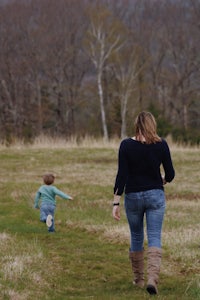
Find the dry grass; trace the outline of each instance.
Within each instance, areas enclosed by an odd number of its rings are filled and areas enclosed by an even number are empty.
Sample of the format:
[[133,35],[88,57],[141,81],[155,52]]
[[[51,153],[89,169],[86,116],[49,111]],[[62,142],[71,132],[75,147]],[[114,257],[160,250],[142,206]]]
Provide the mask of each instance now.
[[[48,265],[48,261],[46,259],[37,242],[33,241],[29,243],[25,242],[19,242],[17,238],[6,233],[0,233],[0,252],[4,254],[0,259],[1,271],[3,275],[2,280],[5,282],[12,282],[12,284],[17,284],[17,282],[23,281],[23,278],[31,281],[33,285],[40,286],[48,286],[47,282],[45,282],[41,273],[41,270],[37,270],[33,267],[38,264],[38,260],[44,267],[44,268]],[[3,288],[5,295],[9,295],[9,299],[19,300],[28,299],[28,291],[22,294],[17,292],[13,289]]]
[[[118,148],[121,139],[118,137],[113,137],[108,140],[110,141],[105,141],[102,137],[86,136],[82,137],[72,136],[65,139],[62,137],[54,137],[46,135],[41,134],[40,136],[36,137],[32,143],[28,143],[23,141],[19,139],[13,139],[12,143],[9,147],[16,149],[22,149],[26,148],[37,149],[60,149],[77,148],[81,147],[82,148],[114,148],[114,149]],[[199,145],[192,145],[189,143],[177,143],[172,140],[171,135],[165,138],[173,151],[184,152],[186,150],[191,152],[195,151],[199,151]],[[7,149],[8,145],[2,141],[0,144],[0,149]]]
[[[32,149],[57,149],[80,148],[78,147],[87,148],[116,148],[119,144],[119,138],[112,138],[108,141],[105,141],[103,138],[99,137],[93,137],[89,136],[81,137],[73,136],[65,139],[60,137],[53,137],[45,135],[40,135],[34,139],[34,142],[26,144],[23,140],[15,139],[14,139],[12,143],[9,147],[11,147],[17,149],[31,148]],[[0,143],[0,148],[3,149],[9,148],[7,144],[3,142]]]
[[[54,283],[50,284],[51,274],[55,271],[59,278],[56,284],[62,290],[71,293],[79,293],[87,298],[87,291],[91,286],[91,278],[88,279],[93,267],[98,269],[100,263],[106,260],[105,255],[115,252],[117,247],[124,250],[119,253],[123,266],[127,261],[127,266],[122,271],[127,278],[129,239],[129,231],[122,203],[121,208],[122,217],[119,223],[114,221],[111,216],[112,206],[112,194],[117,165],[117,151],[119,144],[117,140],[109,145],[101,142],[85,141],[81,144],[76,141],[66,142],[54,140],[48,141],[41,140],[41,144],[28,146],[22,145],[6,148],[0,147],[1,155],[1,178],[0,185],[3,199],[2,206],[1,225],[7,224],[6,230],[0,233],[0,250],[3,254],[0,259],[1,271],[1,279],[4,284],[0,296],[5,295],[5,299],[18,300],[31,299],[30,292],[33,296],[36,285],[38,295],[45,295],[45,287],[52,292],[55,290]],[[186,299],[192,288],[200,286],[198,275],[200,271],[200,249],[199,234],[200,230],[199,217],[200,206],[199,187],[199,148],[189,148],[185,149],[173,144],[171,148],[176,171],[176,178],[171,184],[166,186],[167,208],[163,231],[163,250],[162,275],[178,281],[187,273],[188,279],[187,286],[183,285],[182,294]],[[41,176],[47,169],[53,171],[56,175],[56,185],[66,192],[74,196],[74,202],[57,201],[56,227],[62,232],[55,235],[55,241],[46,238],[41,226],[37,212],[33,211],[33,200],[36,190],[42,182]],[[113,268],[112,275],[110,269],[121,262],[112,257],[114,262],[108,266],[110,276],[107,282],[116,276],[116,272]],[[77,261],[73,251],[87,254],[84,261],[78,256]],[[101,279],[98,271],[93,283],[93,289],[96,290],[96,284]],[[118,278],[114,285],[123,286],[121,282],[121,274],[117,274]],[[27,240],[27,232],[31,232],[37,239]],[[29,290],[21,286],[24,279],[29,285]],[[83,270],[81,264],[85,265],[88,260],[88,271]],[[178,287],[174,294],[181,300]],[[95,265],[96,255],[100,256],[97,266]],[[45,247],[50,244],[50,250],[41,248],[41,244]],[[51,257],[53,264],[48,263],[47,256]],[[106,247],[113,247],[108,252],[104,253]],[[70,277],[63,280],[63,272]],[[87,287],[81,285],[84,277]],[[113,289],[109,295],[107,299],[112,299]],[[96,238],[98,246],[92,246]],[[24,228],[19,221],[20,217],[24,223]],[[12,218],[7,218],[10,213],[12,209]],[[165,297],[158,299],[177,299]],[[89,262],[94,256],[94,263]],[[142,299],[139,292],[138,299]],[[19,231],[19,236],[14,234]],[[101,252],[98,247],[102,247]],[[81,273],[82,278],[78,278]]]

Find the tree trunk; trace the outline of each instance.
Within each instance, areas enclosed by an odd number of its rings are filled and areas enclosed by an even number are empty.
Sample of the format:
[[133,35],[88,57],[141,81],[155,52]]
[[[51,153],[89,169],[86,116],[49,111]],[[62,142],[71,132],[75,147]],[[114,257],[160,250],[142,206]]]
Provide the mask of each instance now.
[[97,84],[98,82],[98,91],[100,103],[101,114],[102,124],[103,133],[103,137],[105,141],[108,141],[108,132],[107,128],[106,117],[104,103],[103,95],[102,80],[102,73],[100,69],[98,72]]
[[121,105],[121,122],[122,120],[121,127],[121,139],[123,139],[127,136],[126,129],[126,115],[127,107],[128,99],[128,95],[124,95],[122,98]]
[[36,93],[37,100],[38,116],[38,133],[41,134],[42,132],[42,127],[43,126],[42,122],[43,124],[42,119],[42,110],[41,95],[41,88],[40,83],[38,78],[36,78],[36,91],[37,95]]
[[188,128],[188,111],[187,106],[185,103],[183,106],[183,125],[185,130],[189,129]]

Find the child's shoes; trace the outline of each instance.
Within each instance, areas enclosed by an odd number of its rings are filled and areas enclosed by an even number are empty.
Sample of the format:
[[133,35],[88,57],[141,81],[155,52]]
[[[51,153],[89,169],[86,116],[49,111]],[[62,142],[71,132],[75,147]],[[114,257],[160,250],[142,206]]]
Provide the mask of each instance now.
[[47,227],[50,228],[51,227],[53,222],[53,218],[52,215],[49,214],[47,217],[46,222]]

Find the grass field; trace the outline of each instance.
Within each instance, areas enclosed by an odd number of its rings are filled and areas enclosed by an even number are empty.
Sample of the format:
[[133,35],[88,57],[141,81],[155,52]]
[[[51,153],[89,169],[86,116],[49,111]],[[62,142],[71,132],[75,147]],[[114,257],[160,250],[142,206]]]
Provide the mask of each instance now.
[[[54,144],[43,147],[39,145],[27,147],[0,148],[0,155],[1,175],[0,179],[1,197],[0,222],[0,299],[25,300],[34,299],[41,300],[84,299],[115,300],[133,299],[138,300],[151,298],[146,291],[133,286],[132,281],[131,267],[128,259],[129,239],[129,232],[123,208],[121,221],[117,223],[111,218],[113,185],[117,166],[117,145],[76,145],[72,144],[65,147]],[[190,148],[172,147],[172,155],[176,171],[176,178],[171,184],[166,186],[167,208],[163,231],[163,256],[159,287],[159,294],[156,299],[179,300],[200,299],[200,198],[199,194],[200,172],[200,157],[198,148]],[[50,171],[56,174],[56,186],[74,197],[74,201],[67,201],[57,198],[56,223],[56,234],[48,234],[46,226],[39,222],[39,211],[33,208],[33,201],[36,191],[42,182],[42,176],[45,171]]]

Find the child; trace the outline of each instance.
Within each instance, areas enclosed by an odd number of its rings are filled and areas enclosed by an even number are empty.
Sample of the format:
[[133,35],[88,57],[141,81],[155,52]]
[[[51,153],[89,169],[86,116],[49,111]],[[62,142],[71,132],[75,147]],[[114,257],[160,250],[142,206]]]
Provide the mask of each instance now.
[[[55,231],[54,220],[54,216],[56,205],[56,201],[55,196],[57,195],[64,199],[67,199],[72,200],[74,199],[70,196],[64,193],[57,188],[53,185],[55,178],[53,174],[49,173],[43,176],[44,185],[41,186],[37,192],[35,196],[34,205],[35,208],[38,209],[40,208],[40,221],[42,222],[46,222],[47,227],[49,232],[53,232]],[[41,204],[39,208],[39,201],[41,197]]]

